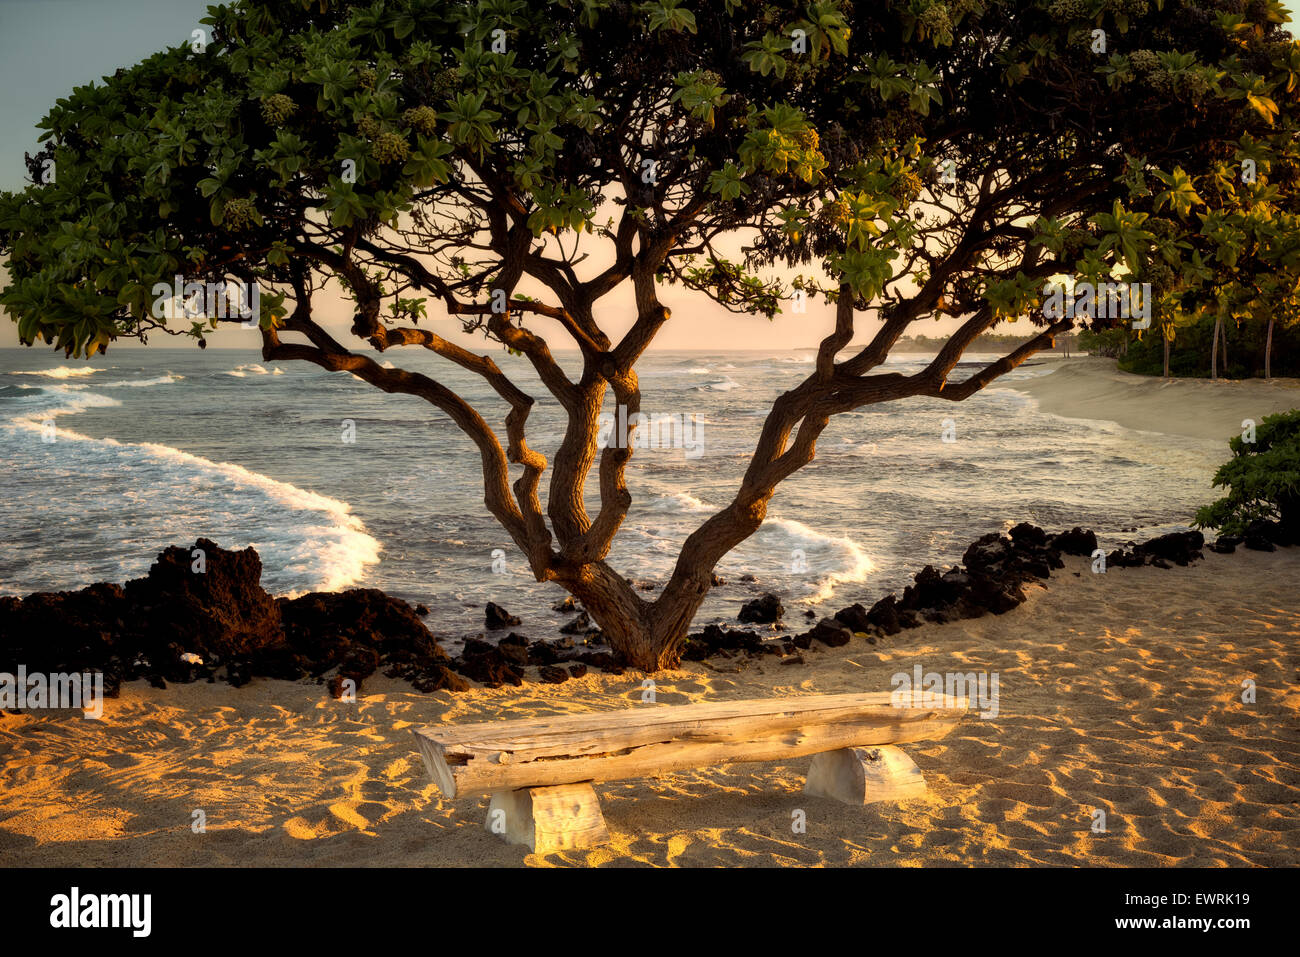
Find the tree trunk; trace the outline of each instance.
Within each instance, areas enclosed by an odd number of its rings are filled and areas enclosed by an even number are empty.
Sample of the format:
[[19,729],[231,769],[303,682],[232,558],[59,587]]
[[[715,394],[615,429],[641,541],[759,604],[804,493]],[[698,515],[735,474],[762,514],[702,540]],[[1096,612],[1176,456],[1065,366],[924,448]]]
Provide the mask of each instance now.
[[709,588],[711,569],[687,582],[668,584],[655,602],[648,602],[639,595],[628,581],[602,561],[588,564],[569,574],[558,577],[557,581],[576,598],[601,630],[605,641],[632,666],[648,673],[675,667],[680,663],[690,625]]
[[1220,335],[1222,322],[1222,318],[1216,318],[1213,334],[1211,365],[1211,376],[1212,380],[1217,380],[1218,376],[1218,362]]
[[1265,376],[1266,380],[1271,380],[1271,352],[1273,335],[1274,321],[1272,317],[1269,318],[1267,329],[1265,359]]
[[1171,342],[1166,334],[1164,337],[1164,358],[1163,375],[1167,380],[1170,376],[1170,350]]

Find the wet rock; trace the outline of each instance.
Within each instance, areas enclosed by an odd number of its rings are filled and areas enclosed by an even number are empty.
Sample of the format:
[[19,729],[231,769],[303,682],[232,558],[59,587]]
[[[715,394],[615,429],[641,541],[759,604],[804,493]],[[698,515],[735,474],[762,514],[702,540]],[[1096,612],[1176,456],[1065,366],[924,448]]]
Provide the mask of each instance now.
[[553,611],[562,612],[574,611],[576,607],[574,599],[571,595],[566,595],[564,598],[551,606]]
[[539,668],[539,676],[542,681],[547,683],[560,684],[570,679],[570,672],[563,668],[554,666],[543,666]]
[[422,603],[416,605],[414,610],[417,615],[421,617],[426,617],[430,614],[429,609]]
[[562,634],[574,635],[575,634],[586,634],[595,629],[586,612],[582,611],[573,619],[564,625],[559,629]]
[[485,619],[485,625],[488,630],[496,630],[519,625],[522,621],[516,616],[510,615],[504,608],[490,601],[486,604]]
[[711,573],[711,587],[718,587],[726,584],[725,579],[715,573]]
[[784,613],[784,609],[778,597],[770,593],[744,604],[738,616],[738,620],[743,623],[760,624],[771,624],[777,622]]

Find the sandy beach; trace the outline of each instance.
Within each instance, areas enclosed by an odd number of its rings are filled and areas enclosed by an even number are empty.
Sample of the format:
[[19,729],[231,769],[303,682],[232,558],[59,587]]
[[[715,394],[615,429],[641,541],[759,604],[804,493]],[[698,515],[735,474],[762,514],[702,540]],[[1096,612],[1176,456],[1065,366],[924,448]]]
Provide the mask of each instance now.
[[[65,714],[0,714],[0,866],[239,866],[888,865],[1294,866],[1300,863],[1300,549],[1213,555],[1188,568],[1116,568],[1099,575],[1077,557],[1009,614],[919,627],[870,646],[860,638],[837,650],[814,644],[805,665],[783,665],[773,658],[692,664],[656,676],[658,704],[889,690],[897,672],[990,672],[1000,676],[999,714],[985,721],[975,712],[946,739],[906,746],[930,785],[926,798],[856,808],[800,793],[810,759],[708,768],[597,786],[613,843],[593,849],[539,856],[484,831],[487,797],[443,800],[417,756],[410,729],[425,725],[644,707],[640,673],[425,695],[400,682],[374,678],[354,705],[329,699],[321,685],[259,679],[242,688],[202,683],[158,689],[133,681],[96,722]],[[1290,406],[1300,394],[1293,383],[1166,383],[1115,374],[1102,360],[1082,360],[1026,387],[1047,410],[1209,438],[1234,431],[1240,420]],[[791,828],[795,810],[807,813],[806,834]],[[1106,831],[1093,831],[1097,810],[1105,812]],[[1253,682],[1255,700],[1243,701],[1243,688]]]
[[[107,706],[103,720],[10,714],[1,719],[0,865],[370,865],[374,866],[539,865],[1295,865],[1300,863],[1299,608],[1300,552],[1217,554],[1187,569],[1120,569],[1096,576],[1078,559],[1008,615],[915,629],[874,648],[863,643],[809,654],[807,667],[758,662],[731,674],[696,664],[657,676],[659,704],[886,689],[898,671],[988,671],[1000,674],[1000,714],[990,721],[973,715],[946,739],[907,747],[931,786],[925,799],[855,808],[800,793],[810,759],[707,769],[597,786],[613,842],[605,847],[539,857],[484,831],[487,798],[443,800],[414,752],[411,727],[642,706],[640,675],[590,676],[564,684],[422,695],[397,682],[378,682],[352,706],[328,700],[319,685],[260,680],[245,688],[200,684],[156,690],[137,682]],[[807,833],[792,834],[792,811],[807,812]],[[1107,833],[1092,833],[1093,809],[1106,812]],[[1256,682],[1256,703],[1240,700],[1245,679]],[[196,809],[206,814],[206,834],[190,828]]]
[[1115,360],[1097,356],[1049,360],[1059,367],[1051,375],[1027,381],[997,383],[998,387],[1011,388],[1035,397],[1042,412],[1074,418],[1111,421],[1132,429],[1224,441],[1241,432],[1244,419],[1258,421],[1264,416],[1300,407],[1300,380],[1286,378],[1242,380],[1175,379],[1167,380],[1117,371]]

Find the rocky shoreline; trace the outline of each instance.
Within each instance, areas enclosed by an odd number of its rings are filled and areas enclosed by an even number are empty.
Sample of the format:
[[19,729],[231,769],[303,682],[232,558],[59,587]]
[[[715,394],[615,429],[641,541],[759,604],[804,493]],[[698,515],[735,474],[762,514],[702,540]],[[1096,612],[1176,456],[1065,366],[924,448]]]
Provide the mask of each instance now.
[[[317,681],[338,698],[377,673],[407,681],[421,692],[468,690],[471,681],[494,687],[521,684],[528,679],[558,684],[593,669],[621,675],[626,663],[601,643],[599,631],[570,597],[552,607],[575,613],[557,640],[532,639],[511,631],[494,643],[480,637],[466,639],[461,655],[450,657],[421,620],[428,611],[374,589],[311,593],[294,598],[274,598],[260,586],[262,563],[254,548],[231,552],[201,538],[191,547],[165,548],[145,577],[122,584],[97,583],[76,591],[0,597],[0,672],[15,673],[20,663],[31,673],[102,672],[106,694],[115,698],[123,682],[144,678],[154,685],[222,680],[238,687],[255,677]],[[992,532],[967,547],[961,563],[943,572],[927,564],[899,596],[889,594],[869,607],[851,604],[799,634],[782,634],[785,610],[778,595],[767,594],[744,605],[737,620],[765,631],[709,625],[689,637],[682,657],[718,671],[738,671],[754,658],[773,657],[788,665],[804,664],[804,653],[819,646],[840,647],[856,640],[872,645],[924,624],[1003,614],[1027,600],[1024,587],[1065,567],[1063,556],[1098,556],[1096,534],[1078,527],[1054,535],[1025,522],[1004,535]],[[1203,548],[1226,553],[1240,546],[1265,551],[1300,543],[1300,531],[1258,521],[1243,539],[1221,538],[1207,546],[1201,532],[1170,533],[1105,555],[1106,567],[1187,565],[1203,558]],[[484,631],[499,632],[520,624],[506,609],[488,602]]]

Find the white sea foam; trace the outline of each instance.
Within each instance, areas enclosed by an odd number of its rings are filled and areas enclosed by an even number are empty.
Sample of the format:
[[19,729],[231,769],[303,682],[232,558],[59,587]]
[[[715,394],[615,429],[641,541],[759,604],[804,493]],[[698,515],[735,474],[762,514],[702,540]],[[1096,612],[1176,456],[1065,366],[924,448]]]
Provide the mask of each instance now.
[[[273,578],[296,582],[310,582],[313,588],[330,591],[348,587],[362,576],[367,566],[378,563],[381,546],[346,503],[272,478],[231,463],[217,462],[158,443],[124,443],[111,438],[93,438],[63,427],[54,427],[52,443],[39,443],[34,450],[43,456],[55,456],[46,467],[85,477],[106,471],[130,476],[130,498],[139,498],[141,504],[182,496],[189,508],[173,507],[166,514],[150,509],[161,529],[172,535],[177,526],[191,525],[186,534],[214,535],[224,527],[226,539],[238,528],[274,533],[273,541],[222,541],[226,547],[256,546]],[[73,384],[42,386],[34,404],[24,396],[22,412],[0,426],[4,432],[44,432],[50,420],[91,409],[120,406],[120,401]],[[131,383],[104,383],[108,385],[133,384],[139,386],[175,381],[178,377],[168,376]],[[137,521],[137,534],[147,525]]]
[[283,375],[285,371],[281,368],[268,369],[258,363],[239,364],[235,369],[226,371],[223,374],[234,377],[243,378],[249,375]]
[[95,383],[95,388],[139,388],[170,384],[183,380],[184,376],[169,372],[165,375],[143,380],[125,380],[110,382]]
[[52,369],[14,372],[13,375],[21,375],[34,376],[60,380],[89,376],[101,371],[100,369],[86,366],[71,367],[67,366],[60,366]]

